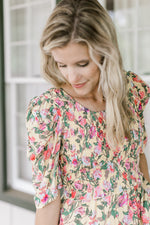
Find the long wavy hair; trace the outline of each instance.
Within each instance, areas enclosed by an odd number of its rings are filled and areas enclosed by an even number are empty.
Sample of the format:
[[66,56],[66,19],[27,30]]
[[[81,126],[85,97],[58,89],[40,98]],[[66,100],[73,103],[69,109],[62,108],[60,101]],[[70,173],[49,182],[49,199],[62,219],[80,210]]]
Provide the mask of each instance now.
[[[88,47],[90,56],[92,59],[98,66],[100,70],[99,90],[100,88],[106,101],[106,137],[110,146],[114,147],[122,143],[125,137],[130,138],[129,123],[131,115],[128,105],[127,99],[126,76],[125,72],[123,68],[122,60],[118,45],[115,28],[111,19],[107,12],[97,0],[63,0],[57,4],[57,5],[50,16],[43,32],[40,44],[42,55],[42,71],[45,78],[51,82],[54,86],[59,87],[67,82],[60,72],[57,64],[51,54],[52,49],[66,46],[69,42],[82,43],[86,44]],[[102,57],[102,62],[98,62],[94,56],[96,54]]]

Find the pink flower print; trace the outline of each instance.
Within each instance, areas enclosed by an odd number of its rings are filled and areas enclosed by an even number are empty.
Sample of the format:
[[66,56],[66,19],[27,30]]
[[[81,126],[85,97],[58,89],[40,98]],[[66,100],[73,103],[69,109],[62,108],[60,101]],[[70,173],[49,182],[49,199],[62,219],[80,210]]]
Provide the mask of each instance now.
[[44,151],[44,159],[46,160],[50,158],[53,148],[51,147],[50,149],[49,145],[47,151]]
[[143,99],[145,95],[145,92],[143,91],[139,91],[139,96],[140,94],[141,99]]
[[65,130],[64,135],[64,139],[68,139],[70,136],[69,130]]
[[100,169],[96,169],[93,173],[95,181],[96,179],[100,179],[102,177],[102,173],[101,173]]
[[111,188],[111,183],[106,180],[103,182],[103,186],[106,191],[109,191]]
[[104,130],[99,130],[101,131],[97,131],[97,136],[100,140],[104,140],[102,139],[106,137],[106,134],[102,131]]
[[129,160],[128,158],[125,162],[125,166],[128,171],[130,169],[130,165]]
[[53,159],[52,161],[49,165],[49,170],[52,170],[54,167],[54,163],[55,161]]
[[57,115],[60,116],[61,116],[61,112],[60,109],[57,109]]
[[98,142],[98,144],[94,149],[94,153],[95,151],[96,155],[100,155],[102,151],[102,143],[100,142]]
[[136,144],[132,144],[131,147],[132,150],[134,150],[136,146],[134,145]]
[[117,160],[117,161],[119,165],[123,157],[121,156],[119,156]]
[[78,214],[82,216],[85,214],[85,208],[81,207],[77,208],[77,210],[75,212],[76,215],[78,215]]
[[92,196],[90,192],[87,193],[83,196],[80,197],[80,200],[84,200],[84,202],[89,201],[91,200]]
[[58,98],[56,98],[55,101],[60,107],[64,106],[64,102]]
[[80,105],[76,102],[75,105],[75,109],[76,107],[77,111],[81,111],[82,109]]
[[75,116],[72,112],[68,111],[67,113],[66,111],[66,114],[68,118],[70,121],[74,121],[75,120]]
[[93,164],[93,168],[97,167],[98,164],[97,161],[94,161]]
[[34,143],[35,141],[35,137],[29,137],[31,136],[28,137],[30,141]]
[[83,186],[81,183],[81,180],[80,182],[79,180],[75,182],[74,185],[76,189],[81,190],[82,190]]
[[83,118],[80,116],[79,115],[79,120],[78,120],[80,125],[84,127],[86,124],[87,123],[85,118]]
[[150,223],[150,217],[148,217],[144,215],[142,215],[142,218],[141,216],[143,224],[145,225],[149,225]]
[[39,146],[38,150],[37,148],[37,153],[39,154],[43,151],[44,147],[45,146]]
[[108,161],[107,168],[108,166],[108,171],[112,173],[114,172],[114,167],[113,163],[109,162]]
[[140,112],[142,109],[142,105],[140,101],[138,109]]
[[[125,215],[123,219],[123,224],[125,225],[129,225],[133,222],[133,218],[132,220],[133,217],[131,218],[130,219],[128,215]],[[120,224],[122,225],[122,223]]]
[[31,154],[30,159],[32,161],[36,160],[35,159],[35,154]]
[[72,164],[75,166],[77,166],[78,163],[76,158],[75,157],[72,161]]
[[38,122],[39,120],[37,116],[35,116],[35,121]]
[[54,154],[55,156],[57,154],[60,149],[60,143],[56,143]]
[[70,174],[68,177],[67,175],[67,179],[69,182],[72,178],[72,176]]
[[79,128],[79,133],[83,138],[85,136],[84,129],[83,128]]
[[119,196],[118,200],[118,204],[120,208],[121,207],[125,205],[127,205],[128,199],[128,194],[127,193],[123,193],[123,194]]
[[87,192],[92,192],[92,188],[93,189],[91,185],[88,183],[87,186]]
[[42,119],[45,119],[48,113],[48,110],[47,109],[43,109],[43,111],[42,109],[40,113],[42,117]]
[[49,196],[47,195],[49,194],[45,194],[43,198],[41,200],[42,204],[43,203],[47,202]]
[[130,200],[129,199],[129,204],[132,209],[137,210],[137,201],[135,197],[134,199]]
[[39,128],[42,132],[46,127],[46,124],[44,123],[40,124],[39,123]]
[[83,165],[88,166],[90,166],[90,158],[88,157],[83,156],[82,159]]
[[84,174],[86,173],[86,169],[84,168],[83,168],[79,171]]
[[104,199],[107,203],[109,206],[111,203],[111,196],[105,196]]
[[90,222],[89,225],[99,225],[99,224],[98,220],[97,220]]
[[103,118],[102,117],[98,117],[98,119],[100,123],[101,125],[103,121]]
[[43,175],[40,171],[37,176],[37,179],[39,182],[43,180]]
[[72,127],[70,130],[71,136],[74,136],[74,129]]
[[92,123],[92,125],[89,132],[90,138],[93,138],[95,136],[96,132],[96,128]]
[[133,76],[133,81],[137,82],[138,83],[142,83],[144,82],[140,79],[139,75],[138,77],[135,73],[133,73],[134,77]]

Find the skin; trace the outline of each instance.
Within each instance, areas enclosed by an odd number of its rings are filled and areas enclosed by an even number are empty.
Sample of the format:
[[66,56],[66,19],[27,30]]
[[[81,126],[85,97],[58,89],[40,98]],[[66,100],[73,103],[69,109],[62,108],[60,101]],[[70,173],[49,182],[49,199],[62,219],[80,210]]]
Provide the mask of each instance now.
[[38,209],[37,208],[35,220],[35,225],[58,225],[59,218],[60,212],[60,191],[58,195],[58,196],[55,201],[54,201],[50,203],[46,206],[44,208]]
[[[54,58],[57,63],[59,69],[67,81],[67,83],[61,87],[65,90],[65,91],[73,97],[80,103],[91,110],[105,110],[105,103],[103,100],[102,92],[98,93],[98,84],[100,77],[100,72],[97,66],[92,60],[89,55],[88,48],[86,45],[74,43],[70,43],[66,46],[61,48],[56,48],[52,50],[52,54]],[[41,209],[38,209],[36,213],[36,220],[35,225],[58,225],[60,210],[60,193],[56,200]],[[148,172],[148,168],[146,158],[144,154],[140,154],[140,158],[139,167],[145,178],[150,182],[150,178]],[[96,56],[98,60],[100,60],[100,56]]]
[[[73,97],[80,103],[91,110],[96,111],[104,110],[105,108],[105,104],[103,101],[103,96],[101,91],[101,89],[99,93],[98,89],[98,85],[100,77],[100,71],[98,67],[93,61],[90,57],[87,45],[83,44],[74,43],[70,42],[67,46],[60,48],[56,48],[52,50],[52,55],[57,64],[60,71],[67,81],[67,83],[61,87],[65,90],[65,91]],[[101,60],[101,56],[95,55],[96,59],[99,61]],[[81,84],[82,87],[80,87]]]

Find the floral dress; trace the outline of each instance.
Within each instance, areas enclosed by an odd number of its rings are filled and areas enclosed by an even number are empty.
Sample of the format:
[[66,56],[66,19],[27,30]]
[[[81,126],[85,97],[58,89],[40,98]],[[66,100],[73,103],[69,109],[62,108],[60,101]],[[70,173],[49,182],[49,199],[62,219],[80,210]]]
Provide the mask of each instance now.
[[28,147],[27,154],[32,163],[33,183],[36,192],[34,198],[36,207],[40,209],[56,199],[58,194],[58,190],[60,190],[61,196],[61,205],[59,225],[131,225],[137,225],[139,224],[150,225],[150,183],[145,179],[139,169],[139,153],[143,152],[147,140],[144,123],[143,112],[150,96],[150,87],[135,74],[131,72],[126,72],[127,81],[129,105],[135,117],[131,123],[131,141],[124,137],[124,143],[115,149],[111,149],[108,144],[106,138],[106,116],[105,111],[94,112],[84,107],[70,96],[61,88],[51,88],[40,96],[32,99],[29,105],[27,113]]

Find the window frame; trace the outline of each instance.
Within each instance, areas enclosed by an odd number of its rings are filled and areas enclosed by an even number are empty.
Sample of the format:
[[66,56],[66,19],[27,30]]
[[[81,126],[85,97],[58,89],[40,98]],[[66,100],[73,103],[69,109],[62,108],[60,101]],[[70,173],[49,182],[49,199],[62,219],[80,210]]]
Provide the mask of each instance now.
[[17,191],[7,186],[7,163],[6,142],[6,119],[5,114],[6,110],[5,101],[5,73],[4,62],[5,64],[4,55],[4,18],[3,1],[0,1],[0,52],[0,119],[1,123],[0,128],[0,200],[32,211],[35,211],[35,207],[33,197],[34,196],[23,192]]

